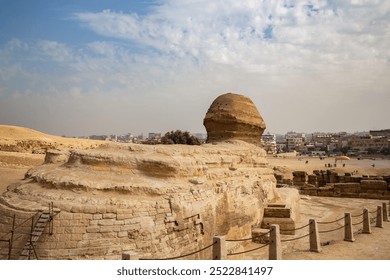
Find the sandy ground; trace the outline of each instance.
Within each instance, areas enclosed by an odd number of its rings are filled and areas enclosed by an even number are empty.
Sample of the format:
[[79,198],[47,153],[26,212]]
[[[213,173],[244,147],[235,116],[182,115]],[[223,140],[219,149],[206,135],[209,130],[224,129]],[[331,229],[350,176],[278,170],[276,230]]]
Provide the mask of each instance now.
[[7,186],[23,179],[26,172],[31,168],[38,165],[43,164],[45,155],[40,154],[22,153],[10,152],[6,152],[0,151],[0,193],[2,193],[6,190]]
[[[341,230],[329,233],[320,234],[321,242],[328,244],[322,247],[322,253],[309,252],[309,237],[302,238],[294,241],[282,242],[283,248],[283,259],[288,260],[390,260],[390,222],[384,222],[384,228],[378,228],[372,226],[372,234],[355,234],[355,242],[350,242],[344,241],[344,232]],[[268,160],[271,166],[276,168],[277,172],[284,175],[285,178],[292,178],[292,171],[305,171],[309,174],[312,174],[313,170],[325,170],[330,169],[334,170],[339,174],[343,174],[349,172],[357,171],[356,176],[368,175],[372,176],[385,175],[390,175],[390,160],[378,159],[364,159],[360,160],[353,158],[347,161],[338,161],[336,167],[327,168],[326,165],[335,163],[335,158],[328,158],[321,160],[318,158],[281,158],[269,157]],[[344,216],[344,213],[349,212],[354,216],[361,214],[364,207],[374,212],[377,206],[389,201],[362,199],[317,197],[301,196],[300,205],[301,214],[299,221],[296,221],[296,228],[306,225],[310,219],[316,219],[316,221],[332,221]],[[268,259],[268,247],[263,248],[244,255],[244,259]],[[295,236],[287,235],[282,235],[282,240],[290,239],[308,234],[308,227],[296,232]],[[319,225],[319,230],[324,231],[334,229],[343,225],[343,221],[328,225]],[[243,251],[258,248],[262,245],[251,243],[244,247]],[[361,221],[362,217],[357,217],[353,219],[353,223],[357,223]],[[354,231],[358,231],[363,225],[358,225],[354,227]],[[370,215],[375,218],[375,213]]]
[[[335,170],[338,174],[342,175],[347,172],[357,171],[356,176],[369,175],[375,176],[376,175],[390,175],[390,159],[363,159],[359,160],[355,158],[351,158],[350,160],[337,161],[336,166],[334,168],[335,158],[325,158],[323,161],[318,158],[307,157],[289,158],[282,158],[268,157],[269,164],[274,167],[278,167],[278,171],[281,173],[285,173],[286,178],[292,177],[292,171],[305,171],[309,174],[313,174],[313,170],[329,170],[327,169]],[[328,164],[332,164],[331,168],[327,167]]]
[[[372,234],[355,234],[355,242],[343,241],[343,230],[320,235],[322,243],[329,244],[322,247],[322,252],[316,253],[309,251],[308,237],[293,241],[283,242],[283,259],[288,260],[390,260],[390,222],[384,222],[384,228],[372,227]],[[296,222],[296,227],[305,226],[312,217],[318,221],[332,221],[344,216],[344,212],[349,212],[353,215],[359,215],[365,207],[372,211],[384,201],[361,199],[316,197],[302,196],[300,207],[301,213],[300,220]],[[43,160],[43,156],[27,154],[9,155],[9,153],[0,152],[0,193],[6,191],[8,185],[23,179],[26,171],[34,165],[40,164]],[[340,173],[358,170],[358,175],[381,175],[390,173],[390,160],[353,160],[346,162],[346,167],[339,167],[335,170]],[[321,160],[317,158],[309,159],[306,165],[306,159],[289,159],[269,158],[270,166],[276,166],[287,174],[295,170],[304,170],[309,173],[317,169],[325,169],[325,163],[334,163],[333,159]],[[244,259],[268,259],[268,249],[267,247],[244,255]],[[282,240],[301,236],[308,233],[308,227],[296,232],[296,236],[282,235]],[[332,229],[342,225],[342,221],[329,225],[321,225],[320,230]],[[249,243],[245,246],[244,250],[259,248],[259,244]],[[357,217],[354,222],[358,223],[361,218]],[[376,166],[372,168],[371,163],[375,162]],[[361,225],[355,227],[355,232]]]
[[[320,242],[327,245],[322,246],[322,252],[318,253],[309,251],[309,236],[298,240],[282,242],[283,252],[282,259],[287,260],[390,260],[390,222],[383,222],[383,228],[378,228],[373,224],[371,234],[354,234],[355,242],[344,241],[344,231],[343,229],[328,233],[320,233]],[[344,212],[348,212],[357,217],[365,207],[370,211],[375,211],[377,206],[386,201],[379,200],[340,198],[314,197],[302,196],[301,203],[301,215],[300,219],[296,224],[296,228],[307,225],[310,219],[314,219],[318,222],[320,221],[324,222],[333,221],[344,216]],[[268,259],[268,247],[246,254],[245,259]],[[343,225],[343,220],[330,224],[318,225],[319,231],[323,231],[335,229]],[[295,235],[281,235],[281,240],[286,240],[306,235],[309,231],[308,227],[298,230]],[[244,250],[259,248],[262,244],[249,243]],[[353,227],[353,231],[356,232],[363,227],[361,224]],[[353,223],[359,223],[362,219],[362,217],[353,218]],[[370,217],[375,217],[375,214],[370,214]]]
[[62,137],[43,133],[38,131],[27,128],[15,126],[0,125],[0,151],[19,152],[32,153],[33,151],[38,152],[44,152],[47,148],[54,149],[88,149],[97,147],[106,143],[105,141]]

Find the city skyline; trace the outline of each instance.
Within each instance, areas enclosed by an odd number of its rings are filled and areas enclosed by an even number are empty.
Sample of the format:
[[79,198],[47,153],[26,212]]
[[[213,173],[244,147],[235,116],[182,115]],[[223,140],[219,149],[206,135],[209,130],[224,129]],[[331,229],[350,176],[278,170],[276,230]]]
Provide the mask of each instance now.
[[2,0],[0,12],[0,124],[23,126],[54,135],[81,135],[162,132],[178,129],[195,133],[204,133],[203,119],[212,101],[219,95],[230,92],[246,95],[254,102],[265,121],[268,131],[278,134],[286,133],[291,129],[302,132],[321,130],[331,132],[350,132],[384,129],[389,128],[390,80],[390,5],[389,1],[344,0],[340,1],[305,0],[261,1],[205,0],[181,1],[177,0],[151,1],[55,1],[16,1]]
[[[333,132],[319,131],[309,132],[311,131],[302,131],[300,132],[298,131],[291,130],[284,133],[273,133],[269,131],[264,131],[263,136],[266,135],[285,136],[291,133],[294,134],[304,134],[308,137],[315,135],[337,135],[341,134],[354,135],[369,135],[372,130],[348,132],[344,131]],[[169,131],[149,131],[138,133],[133,133],[130,131],[123,133],[96,134],[90,135],[72,135],[74,136],[66,135],[62,135],[65,137],[74,137],[87,138],[93,136],[131,136],[136,138],[141,136],[144,138],[149,138],[150,134],[157,134],[161,136],[168,132],[175,131],[174,129]],[[193,135],[202,135],[206,140],[207,136],[207,132],[200,132],[186,131]],[[382,129],[378,130],[373,131],[386,131],[390,130],[390,129]]]

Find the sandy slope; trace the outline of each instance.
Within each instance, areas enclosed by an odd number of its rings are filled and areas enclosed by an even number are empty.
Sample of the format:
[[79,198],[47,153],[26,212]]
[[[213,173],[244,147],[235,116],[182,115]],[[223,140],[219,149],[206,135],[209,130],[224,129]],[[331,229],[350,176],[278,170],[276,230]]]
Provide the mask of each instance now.
[[48,148],[78,148],[82,149],[93,148],[104,144],[104,141],[70,138],[56,136],[47,134],[27,128],[14,126],[0,125],[0,151],[17,152],[24,152],[43,151]]

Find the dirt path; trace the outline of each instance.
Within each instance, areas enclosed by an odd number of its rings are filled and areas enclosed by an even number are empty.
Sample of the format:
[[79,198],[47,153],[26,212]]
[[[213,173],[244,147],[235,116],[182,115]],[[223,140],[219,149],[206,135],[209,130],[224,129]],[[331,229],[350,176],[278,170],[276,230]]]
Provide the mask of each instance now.
[[30,167],[4,167],[0,166],[0,194],[1,194],[6,191],[8,186],[13,183],[17,182],[24,179],[24,176],[27,171]]
[[[320,234],[320,242],[328,244],[322,247],[322,253],[309,252],[309,237],[304,238],[289,242],[282,242],[283,252],[282,259],[287,260],[390,260],[390,222],[383,222],[383,228],[378,228],[372,225],[372,234],[354,234],[355,242],[350,242],[344,241],[344,230],[342,229],[333,232]],[[333,221],[343,217],[345,212],[349,212],[354,216],[358,216],[366,206],[369,211],[374,211],[378,205],[382,205],[384,201],[378,200],[343,198],[313,197],[304,196],[301,200],[301,220],[296,224],[296,228],[306,225],[310,219],[314,219],[325,222],[329,221]],[[268,259],[268,247],[264,248],[245,255],[245,259]],[[320,231],[335,229],[343,225],[343,220],[335,223],[322,225],[318,225]],[[290,239],[308,234],[308,227],[296,232],[295,236],[285,235],[280,236],[282,240]],[[244,247],[247,250],[257,248],[262,245],[251,243]],[[354,217],[352,223],[357,223],[362,220],[362,217]],[[353,230],[355,232],[363,226],[361,224],[354,227]],[[375,213],[370,215],[375,218]]]

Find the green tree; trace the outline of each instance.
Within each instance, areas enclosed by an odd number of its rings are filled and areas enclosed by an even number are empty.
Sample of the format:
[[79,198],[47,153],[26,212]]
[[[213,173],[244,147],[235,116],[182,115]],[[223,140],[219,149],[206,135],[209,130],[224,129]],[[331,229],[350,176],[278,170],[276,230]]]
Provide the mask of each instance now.
[[190,133],[186,131],[184,132],[180,130],[175,130],[177,131],[172,131],[165,133],[165,134],[161,139],[161,143],[164,144],[177,144],[196,145],[200,145],[200,141],[195,137],[190,135]]
[[380,152],[381,154],[386,155],[390,155],[390,148],[382,148]]
[[350,149],[350,148],[351,147],[348,146],[340,148],[340,150],[345,156],[347,154]]
[[368,154],[376,154],[378,151],[376,149],[372,148],[368,148],[367,151]]

